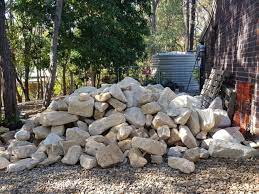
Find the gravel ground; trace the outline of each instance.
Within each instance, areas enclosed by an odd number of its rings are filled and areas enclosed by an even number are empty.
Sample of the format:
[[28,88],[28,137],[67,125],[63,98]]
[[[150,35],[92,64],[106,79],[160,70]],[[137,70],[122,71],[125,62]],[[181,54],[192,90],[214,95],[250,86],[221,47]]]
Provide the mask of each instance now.
[[105,169],[96,168],[89,171],[82,169],[79,165],[73,166],[68,166],[61,164],[57,164],[43,168],[37,168],[19,173],[10,173],[0,172],[0,193],[63,193],[149,193],[228,193],[259,193],[259,160],[239,161],[235,161],[214,159],[210,159],[205,161],[200,161],[196,166],[195,173],[188,175],[182,173],[169,167],[165,164],[159,166],[150,164],[142,169],[136,169],[132,168],[128,165],[121,165],[116,167]]

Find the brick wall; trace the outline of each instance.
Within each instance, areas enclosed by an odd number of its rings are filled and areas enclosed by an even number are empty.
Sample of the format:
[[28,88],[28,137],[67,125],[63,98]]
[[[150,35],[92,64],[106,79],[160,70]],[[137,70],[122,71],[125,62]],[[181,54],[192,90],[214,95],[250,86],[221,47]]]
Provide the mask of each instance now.
[[227,83],[231,86],[235,87],[239,81],[239,83],[249,83],[253,84],[251,111],[251,128],[259,134],[259,55],[259,0],[217,0],[214,14],[210,24],[204,37],[206,48],[205,70],[206,72],[205,76],[208,76],[211,69],[213,67],[217,69],[223,69],[230,73],[232,77],[231,80],[227,80]]

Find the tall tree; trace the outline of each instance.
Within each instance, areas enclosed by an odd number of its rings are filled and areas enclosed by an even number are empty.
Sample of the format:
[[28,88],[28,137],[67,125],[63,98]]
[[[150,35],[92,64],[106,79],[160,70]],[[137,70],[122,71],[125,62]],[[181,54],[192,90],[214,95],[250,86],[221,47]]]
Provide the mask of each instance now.
[[151,19],[151,26],[152,34],[155,34],[157,29],[157,11],[158,5],[160,1],[161,0],[152,0],[152,5],[151,3],[152,8]]
[[48,87],[46,91],[44,104],[46,108],[49,104],[50,104],[52,95],[53,95],[53,91],[56,78],[57,64],[57,54],[58,38],[61,21],[61,18],[63,6],[63,0],[56,0],[56,9],[54,23],[53,33],[51,45],[50,58],[50,81],[48,85]]
[[191,20],[190,31],[189,46],[189,50],[192,51],[193,51],[194,41],[195,24],[195,20],[196,6],[196,0],[192,0],[191,13]]
[[16,117],[17,113],[16,89],[16,77],[15,68],[12,62],[11,58],[11,54],[8,40],[6,35],[5,14],[5,2],[4,0],[0,0],[0,58],[0,64],[2,69],[3,75],[4,84],[3,87],[3,98],[4,102],[5,118],[8,122],[9,121],[15,117]]

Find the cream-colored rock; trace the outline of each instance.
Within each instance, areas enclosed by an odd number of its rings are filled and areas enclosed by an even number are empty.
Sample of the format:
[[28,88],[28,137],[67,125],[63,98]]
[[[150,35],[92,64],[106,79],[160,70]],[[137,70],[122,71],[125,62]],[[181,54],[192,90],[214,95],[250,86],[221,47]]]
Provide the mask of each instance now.
[[169,88],[167,86],[162,92],[160,95],[159,100],[158,98],[158,103],[159,103],[161,107],[163,112],[167,112],[169,105],[172,100],[178,96]]
[[104,92],[106,93],[100,93],[102,94],[95,95],[95,99],[100,102],[104,102],[111,98],[111,94],[108,92]]
[[46,127],[42,126],[38,126],[40,127],[33,128],[33,132],[35,135],[35,139],[37,139],[41,140],[46,138],[50,132],[50,129]]
[[125,150],[130,150],[132,148],[131,143],[131,139],[124,139],[126,140],[119,141],[118,144],[119,147],[122,151],[123,152],[127,151]]
[[116,113],[106,117],[105,117],[99,120],[94,121],[89,127],[89,133],[92,135],[97,135],[101,134],[108,129],[112,127],[120,124],[125,122],[126,120],[124,115],[120,113]]
[[223,107],[223,103],[221,98],[220,97],[216,97],[211,103],[209,106],[209,108],[214,109],[221,109],[222,111]]
[[23,159],[18,161],[14,163],[9,164],[7,168],[7,171],[10,172],[15,172],[22,171],[27,169],[29,170],[35,167],[38,163],[39,162],[30,158],[25,158],[27,159]]
[[109,107],[108,103],[104,102],[95,102],[95,110],[96,108],[99,112],[103,112]]
[[139,168],[145,166],[147,164],[147,160],[143,157],[142,153],[136,148],[131,148],[128,154],[128,159],[129,157],[130,164],[132,167]]
[[167,140],[167,144],[169,145],[173,145],[178,142],[181,141],[181,138],[180,138],[178,129],[174,128],[173,127],[170,131],[170,136]]
[[161,105],[160,107],[159,103],[155,102],[152,102],[148,103],[144,105],[141,106],[141,108],[144,114],[151,114],[149,115],[155,114],[161,110]]
[[153,117],[152,115],[147,114],[146,117],[146,121],[145,125],[148,127],[150,127],[152,123]]
[[240,143],[244,141],[245,141],[245,139],[241,132],[239,130],[241,129],[238,127],[228,127],[230,128],[221,129],[216,132],[212,137],[214,139],[224,140],[224,141],[236,143]]
[[180,95],[178,96],[171,101],[170,103],[174,104],[176,107],[187,108],[191,108],[189,109],[196,108],[201,108],[201,100],[197,98],[187,95]]
[[120,112],[127,108],[126,104],[125,104],[118,100],[114,98],[110,98],[107,102],[117,111]]
[[80,157],[80,165],[84,168],[88,170],[93,168],[97,166],[97,162],[95,157],[84,154],[83,153]]
[[92,139],[88,140],[87,141],[85,147],[85,152],[90,155],[92,156],[96,156],[97,151],[101,148],[105,147],[105,144],[103,143],[98,142],[94,140],[90,140]]
[[79,100],[82,101],[88,101],[90,99],[90,95],[87,93],[80,93],[79,96]]
[[51,129],[51,133],[54,133],[60,136],[63,136],[65,132],[65,128],[64,125],[59,125],[61,126],[52,126]]
[[159,155],[164,155],[166,152],[167,145],[161,142],[147,138],[135,137],[133,137],[132,142],[132,147],[141,149],[142,150],[150,154]]
[[94,106],[94,99],[92,97],[88,96],[88,98],[86,100],[82,101],[80,101],[80,97],[78,96],[71,96],[69,102],[68,113],[85,117],[89,117],[93,116]]
[[37,149],[35,145],[25,145],[23,146],[18,146],[13,148],[12,153],[15,157],[15,158],[20,159],[27,158],[31,156],[32,153],[33,155],[34,151],[35,153]]
[[164,125],[157,128],[157,133],[160,139],[166,140],[167,139],[170,137],[170,130],[168,126],[166,125]]
[[15,133],[15,139],[22,141],[26,141],[30,139],[30,132],[26,130],[19,130],[19,131]]
[[7,168],[10,163],[6,158],[0,156],[0,170],[2,170],[6,168]]
[[75,115],[73,115],[63,111],[53,111],[49,112],[45,111],[47,112],[42,112],[40,115],[39,121],[41,125],[46,126],[55,126],[62,125],[74,122],[78,120],[78,117]]
[[204,131],[209,132],[215,125],[215,118],[214,114],[213,109],[211,109],[207,108],[209,109],[197,110],[199,117],[200,123],[200,127],[202,131]]
[[151,163],[158,164],[159,165],[163,163],[163,157],[159,155],[151,155]]
[[192,111],[190,109],[186,108],[181,108],[180,111],[180,115],[178,115],[178,116],[174,118],[174,121],[176,124],[185,125],[188,120],[190,116]]
[[196,110],[192,110],[191,114],[186,124],[186,126],[188,126],[194,136],[196,136],[200,131],[200,123],[198,114]]
[[231,125],[231,121],[228,115],[227,111],[219,109],[216,109],[213,111],[215,119],[215,123],[214,127],[217,128],[223,128],[230,127]]
[[195,138],[188,127],[183,125],[180,125],[179,130],[179,137],[180,137],[182,142],[189,148],[194,148],[198,146]]
[[123,126],[118,129],[117,138],[119,141],[126,139],[127,139],[133,130],[134,129],[130,126]]
[[119,82],[118,83],[117,85],[122,89],[127,90],[125,89],[129,89],[132,85],[139,85],[140,87],[140,83],[136,80],[130,77],[125,77],[124,79]]
[[115,164],[123,162],[124,158],[123,154],[119,147],[115,144],[111,144],[107,146],[99,149],[98,150],[96,154],[97,163],[103,168],[108,167]]
[[188,160],[193,162],[197,162],[200,158],[200,150],[197,146],[196,148],[193,148],[186,150],[183,156],[184,158]]
[[154,118],[152,122],[153,125],[156,129],[161,126],[166,125],[170,128],[174,128],[177,127],[177,126],[171,118],[166,114],[162,112],[158,112],[156,116]]
[[75,127],[73,128],[68,128],[66,131],[66,140],[73,140],[79,143],[80,143],[81,146],[84,146],[85,144],[86,139],[91,135],[89,133],[85,131],[80,129],[81,128]]
[[63,153],[66,154],[69,148],[75,145],[80,145],[81,142],[79,142],[75,140],[65,140],[67,141],[63,140],[59,142],[59,144],[62,148],[63,149]]
[[60,142],[59,141],[63,140],[60,136],[55,133],[50,133],[43,142],[44,146],[45,145],[57,144],[56,145]]
[[110,94],[115,98],[122,102],[127,102],[126,98],[124,94],[120,88],[117,84],[113,84],[110,88]]
[[76,145],[71,147],[68,150],[68,151],[61,161],[62,163],[70,165],[75,165],[78,161],[82,153],[82,148],[80,146]]
[[77,127],[81,128],[80,129],[88,132],[88,126],[86,122],[81,121],[77,121],[77,124],[76,122]]
[[184,158],[173,157],[169,157],[168,160],[168,165],[172,168],[180,170],[180,171],[188,174],[194,172],[195,168],[195,167],[194,163]]

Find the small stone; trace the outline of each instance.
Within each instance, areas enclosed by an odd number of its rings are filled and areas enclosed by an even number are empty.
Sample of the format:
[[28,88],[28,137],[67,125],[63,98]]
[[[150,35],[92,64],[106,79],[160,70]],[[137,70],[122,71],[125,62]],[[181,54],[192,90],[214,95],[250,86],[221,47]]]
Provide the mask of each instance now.
[[163,157],[159,155],[151,155],[151,163],[158,164],[159,165],[163,163]]
[[30,132],[25,130],[18,130],[20,131],[16,132],[15,137],[15,139],[22,141],[26,141],[30,139]]
[[170,136],[168,140],[167,138],[167,144],[172,145],[173,145],[178,142],[181,141],[181,138],[180,138],[178,129],[174,128],[173,127],[170,131]]
[[114,98],[110,98],[107,102],[117,111],[120,112],[127,108],[126,104],[125,104],[118,100]]
[[207,132],[206,131],[202,131],[200,132],[196,135],[196,139],[203,140],[205,140],[207,137]]
[[166,114],[162,112],[158,112],[156,116],[154,118],[152,122],[153,125],[155,129],[156,129],[161,126],[166,125],[170,128],[176,128],[177,126],[171,118]]
[[194,148],[186,150],[183,156],[184,158],[188,160],[193,162],[197,162],[200,158],[200,150],[197,146],[196,148]]
[[76,145],[71,147],[68,149],[68,151],[64,157],[61,161],[62,163],[70,165],[75,165],[78,161],[82,153],[82,148],[80,146]]
[[54,133],[59,136],[63,136],[65,132],[65,128],[64,125],[59,125],[61,126],[52,126],[51,129],[51,133]]
[[196,136],[200,131],[200,129],[201,131],[200,126],[199,116],[197,112],[198,111],[192,110],[191,114],[186,124],[186,126],[188,126],[194,136]]
[[103,168],[105,168],[115,164],[123,162],[124,158],[123,154],[120,149],[116,144],[111,144],[107,146],[99,149],[98,150],[96,154],[97,163]]
[[111,98],[111,94],[107,92],[106,93],[102,93],[95,96],[95,99],[100,102],[104,102]]
[[207,108],[209,109],[197,110],[199,116],[200,122],[200,126],[202,131],[204,131],[209,132],[215,125],[215,118],[214,114],[213,109],[211,109]]
[[97,166],[97,162],[95,157],[84,154],[83,153],[80,157],[80,165],[84,168],[88,170],[93,168]]
[[117,84],[113,84],[110,88],[110,92],[112,96],[122,102],[127,102],[126,98],[119,86]]
[[180,115],[174,118],[174,121],[176,124],[185,125],[189,118],[192,112],[190,109],[186,108],[181,108],[180,111]]
[[123,140],[119,142],[118,141],[118,145],[122,152],[126,152],[124,151],[129,150],[132,148],[131,141],[131,139],[127,139]]
[[90,100],[90,95],[87,93],[80,93],[79,96],[79,100],[82,101],[86,101]]
[[180,137],[182,142],[189,148],[194,148],[198,146],[195,138],[188,127],[186,126],[180,125],[179,130],[179,137]]
[[2,170],[6,168],[7,168],[10,163],[5,157],[1,157],[0,155],[0,170]]
[[142,153],[136,148],[132,148],[132,150],[131,148],[128,154],[128,156],[130,163],[130,165],[135,168],[139,168],[143,167],[147,164],[147,160],[143,157]]
[[146,117],[146,121],[145,125],[148,127],[150,127],[152,123],[153,117],[152,115],[147,114]]
[[9,164],[7,168],[7,171],[10,172],[15,172],[22,171],[26,169],[30,170],[31,169],[35,167],[38,163],[39,162],[30,158],[25,158],[27,159],[23,159],[18,161],[14,163]]
[[95,110],[96,108],[99,112],[103,112],[109,107],[108,103],[102,102],[95,102],[94,107],[95,105]]
[[143,127],[145,124],[146,120],[145,116],[140,108],[136,107],[133,107],[126,109],[125,114],[126,120],[131,124],[137,127]]
[[180,170],[180,171],[188,174],[194,172],[195,168],[195,167],[194,163],[184,158],[173,157],[169,157],[168,160],[168,165],[172,168]]
[[47,160],[47,156],[44,152],[38,151],[37,151],[31,155],[31,158],[34,160],[39,162],[39,163],[45,160],[46,158]]
[[117,138],[119,141],[126,139],[127,139],[133,130],[134,129],[130,126],[123,126],[118,129]]
[[63,140],[61,137],[54,133],[50,133],[43,142],[44,146],[45,145],[57,144],[56,145],[60,142],[59,141]]
[[159,137],[157,133],[154,129],[150,129],[148,133],[149,134],[149,138],[153,140],[159,140]]
[[175,147],[171,147],[168,149],[167,156],[170,157],[170,156],[173,157],[182,157],[182,155],[183,155],[181,151]]
[[205,159],[209,158],[210,155],[208,150],[204,149],[205,148],[200,148],[200,159]]
[[37,149],[35,145],[26,145],[22,146],[18,146],[13,148],[12,153],[15,157],[15,158],[19,159],[28,158],[35,152],[36,152]]
[[215,109],[217,110],[214,110],[215,123],[214,127],[217,128],[223,128],[230,127],[231,125],[231,121],[228,115],[227,111],[219,109]]
[[95,108],[94,115],[94,119],[97,120],[98,120],[104,117],[105,113],[106,112],[101,112],[96,109]]
[[75,128],[68,128],[66,131],[66,140],[73,140],[77,142],[82,146],[86,145],[85,144],[85,141],[89,136],[90,138],[90,134],[87,132],[77,127],[73,127]]
[[80,101],[80,97],[76,96],[71,96],[69,102],[68,113],[85,117],[89,117],[93,116],[94,106],[94,99],[92,97],[88,96],[86,101]]
[[133,137],[132,142],[132,147],[141,149],[142,150],[150,154],[159,155],[164,155],[166,152],[167,145],[161,142],[147,138],[135,137]]
[[85,147],[85,152],[88,154],[92,156],[96,156],[97,151],[101,148],[104,148],[105,146],[105,144],[103,143],[98,142],[94,140],[87,140]]
[[37,139],[41,140],[46,138],[50,132],[50,129],[46,127],[42,126],[38,126],[40,127],[33,128],[33,132],[35,135],[35,139]]
[[112,127],[120,124],[125,122],[125,116],[123,114],[119,113],[115,113],[107,117],[105,117],[99,120],[94,121],[89,127],[89,133],[92,135],[97,135],[101,134],[108,129]]
[[164,125],[157,128],[157,133],[160,139],[166,140],[167,139],[170,137],[170,130],[168,126],[166,125]]
[[160,103],[155,102],[152,102],[148,103],[144,105],[141,106],[141,108],[144,114],[151,114],[149,115],[155,114],[161,110],[161,108],[159,104]]

